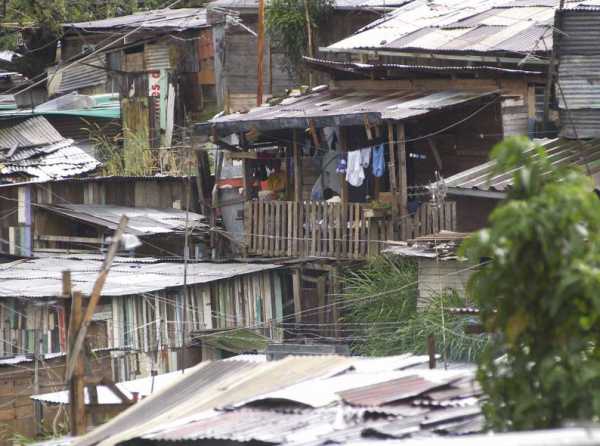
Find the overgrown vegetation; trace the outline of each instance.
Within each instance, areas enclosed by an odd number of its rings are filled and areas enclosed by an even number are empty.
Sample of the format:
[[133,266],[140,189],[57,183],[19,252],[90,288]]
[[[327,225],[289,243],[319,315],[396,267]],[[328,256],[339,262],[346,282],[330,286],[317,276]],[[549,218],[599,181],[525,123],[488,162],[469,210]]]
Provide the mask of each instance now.
[[471,322],[466,317],[447,314],[443,307],[464,306],[464,299],[452,293],[438,296],[425,308],[417,310],[417,270],[415,262],[380,257],[369,262],[363,269],[347,271],[345,279],[346,292],[345,315],[343,319],[343,325],[352,340],[353,353],[370,356],[378,356],[411,353],[422,354],[427,352],[427,339],[430,335],[434,336],[438,352],[444,354],[448,360],[461,361],[473,361],[477,359],[489,340],[485,335],[465,335],[465,327]]
[[265,17],[266,30],[275,45],[282,49],[286,57],[285,68],[291,76],[302,78],[304,73],[301,68],[302,56],[309,54],[308,49],[307,7],[310,26],[313,31],[313,42],[319,29],[329,18],[333,10],[334,0],[270,0],[267,5]]
[[524,166],[513,174],[513,187],[508,194],[508,199],[491,214],[489,229],[482,230],[466,242],[465,251],[473,259],[490,258],[492,262],[476,272],[469,283],[470,295],[477,300],[486,329],[500,334],[499,342],[490,345],[483,356],[479,371],[480,382],[489,398],[484,408],[489,427],[499,431],[558,427],[570,420],[598,421],[600,414],[600,219],[600,205],[591,181],[581,170],[553,167],[543,149],[524,138],[507,140],[496,147],[491,154],[497,163],[497,172]]

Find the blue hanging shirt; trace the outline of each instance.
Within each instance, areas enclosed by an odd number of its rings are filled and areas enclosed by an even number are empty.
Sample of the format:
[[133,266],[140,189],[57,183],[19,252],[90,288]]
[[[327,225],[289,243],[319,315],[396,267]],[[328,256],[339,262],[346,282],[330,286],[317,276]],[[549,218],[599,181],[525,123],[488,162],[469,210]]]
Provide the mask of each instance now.
[[372,172],[375,177],[383,177],[385,170],[385,161],[384,148],[384,144],[381,144],[374,147],[372,153]]

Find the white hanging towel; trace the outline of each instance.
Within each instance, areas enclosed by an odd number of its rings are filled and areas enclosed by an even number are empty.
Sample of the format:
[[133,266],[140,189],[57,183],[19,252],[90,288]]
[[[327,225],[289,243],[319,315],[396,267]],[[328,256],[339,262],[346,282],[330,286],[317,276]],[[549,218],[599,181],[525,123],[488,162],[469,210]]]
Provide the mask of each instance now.
[[369,167],[371,154],[371,147],[367,147],[369,148],[364,148],[360,150],[361,154],[361,163],[363,168],[366,169]]
[[355,150],[347,153],[348,156],[347,163],[346,181],[351,185],[355,187],[360,187],[363,183],[365,176],[364,170],[362,164],[362,155],[361,150]]

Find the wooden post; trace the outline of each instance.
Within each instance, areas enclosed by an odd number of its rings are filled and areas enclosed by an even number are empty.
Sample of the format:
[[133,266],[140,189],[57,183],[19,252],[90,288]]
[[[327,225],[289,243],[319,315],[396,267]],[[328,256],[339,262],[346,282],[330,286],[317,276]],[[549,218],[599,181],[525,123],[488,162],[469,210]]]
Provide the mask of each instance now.
[[292,140],[294,172],[294,202],[298,203],[302,203],[302,161],[300,151],[299,143],[298,130],[293,128]]
[[[84,381],[87,391],[89,399],[88,415],[92,426],[97,426],[100,421],[98,418],[96,411],[99,403],[97,387],[96,383],[90,380],[85,379]],[[83,357],[84,367],[86,377],[88,376],[92,376],[94,371],[91,362],[91,346],[87,341],[82,352]]]
[[264,63],[265,41],[265,26],[264,22],[265,10],[265,0],[258,0],[258,18],[257,41],[257,99],[256,97],[257,106],[260,106],[262,103],[264,92],[263,93],[264,71]]
[[431,369],[435,369],[436,367],[436,352],[435,339],[434,335],[430,334],[427,339],[427,348],[429,359],[429,368]]
[[210,183],[209,179],[210,173],[208,157],[208,151],[200,149],[195,151],[197,160],[197,174],[196,179],[198,190],[199,199],[203,215],[208,218],[210,212],[210,198],[209,187]]
[[[78,355],[82,348],[88,328],[97,305],[101,297],[101,292],[106,280],[114,258],[117,253],[118,247],[123,234],[127,226],[128,219],[124,214],[121,219],[108,252],[101,271],[96,280],[93,287],[91,296],[81,323],[77,325],[77,334],[71,350],[72,354],[68,359],[66,367],[66,380],[68,381],[72,378]],[[70,338],[76,334],[70,332],[69,335]]]
[[406,230],[406,218],[408,214],[408,189],[407,178],[406,155],[406,136],[404,124],[400,123],[397,126],[398,170],[398,174],[399,196],[400,200],[399,205],[400,206],[399,213],[400,219],[401,217],[400,225],[402,229],[399,234],[402,240],[407,239]]
[[293,288],[293,295],[294,309],[295,319],[296,323],[301,322],[302,318],[302,305],[301,300],[302,288],[301,284],[302,278],[302,272],[300,268],[294,270],[292,274]]
[[394,126],[392,123],[388,123],[388,143],[390,164],[389,167],[389,177],[392,196],[392,238],[397,241],[398,237],[399,209],[399,201],[400,199],[398,191],[398,184],[396,176],[396,154],[394,134]]
[[319,309],[318,314],[318,320],[320,327],[319,334],[323,336],[327,334],[325,328],[322,328],[324,323],[326,322],[326,313],[327,309],[326,304],[326,275],[320,275],[317,280],[317,289],[318,305]]
[[[340,194],[341,201],[344,205],[348,203],[348,184],[346,180],[345,174],[340,174],[340,189],[341,187]],[[347,154],[348,149],[346,129],[343,127],[339,127],[339,141],[340,149],[343,154]]]
[[248,201],[252,199],[252,185],[250,173],[250,166],[251,160],[243,159],[242,162],[243,177],[244,201]]
[[76,334],[80,332],[82,320],[82,297],[81,293],[77,291],[73,293],[69,327],[69,341],[68,362],[73,364],[73,370],[69,382],[71,435],[76,436],[85,434],[86,428],[86,422],[84,392],[84,361],[81,355],[75,349]]

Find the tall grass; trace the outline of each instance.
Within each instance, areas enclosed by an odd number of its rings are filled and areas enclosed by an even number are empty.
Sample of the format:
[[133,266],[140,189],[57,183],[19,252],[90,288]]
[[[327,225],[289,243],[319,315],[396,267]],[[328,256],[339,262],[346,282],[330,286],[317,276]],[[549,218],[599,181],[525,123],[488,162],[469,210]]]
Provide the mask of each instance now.
[[407,260],[396,260],[384,257],[380,257],[371,261],[363,269],[347,271],[345,275],[345,310],[343,322],[354,353],[370,356],[379,356],[406,353],[421,354],[427,352],[427,337],[434,335],[438,352],[453,361],[476,361],[488,342],[488,335],[473,335],[465,333],[465,327],[474,321],[464,316],[448,314],[443,308],[464,306],[464,299],[452,292],[435,296],[425,308],[417,310],[417,268],[415,263]]

